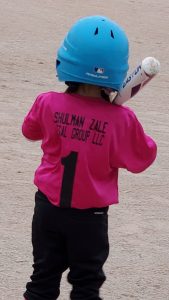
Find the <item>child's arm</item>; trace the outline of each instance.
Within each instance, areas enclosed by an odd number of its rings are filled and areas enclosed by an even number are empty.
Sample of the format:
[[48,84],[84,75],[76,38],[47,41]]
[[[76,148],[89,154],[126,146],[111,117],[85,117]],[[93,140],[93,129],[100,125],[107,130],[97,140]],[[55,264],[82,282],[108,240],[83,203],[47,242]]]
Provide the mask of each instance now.
[[23,134],[27,139],[35,141],[43,139],[42,125],[40,115],[40,96],[39,96],[34,103],[30,110],[26,116],[22,125],[22,132]]
[[142,126],[138,120],[133,112],[130,112],[128,126],[125,131],[123,138],[119,139],[116,147],[115,152],[112,158],[112,166],[115,166],[119,168],[124,168],[133,173],[140,173],[146,169],[152,164],[156,157],[157,153],[157,146],[153,139],[145,133]]

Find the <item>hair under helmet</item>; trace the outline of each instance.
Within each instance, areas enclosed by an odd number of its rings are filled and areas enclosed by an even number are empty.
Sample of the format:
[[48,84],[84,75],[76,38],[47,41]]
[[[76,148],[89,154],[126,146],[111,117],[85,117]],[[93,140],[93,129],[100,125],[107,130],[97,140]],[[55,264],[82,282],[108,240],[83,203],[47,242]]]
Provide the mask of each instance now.
[[111,88],[118,91],[120,88],[127,74],[128,68],[128,57],[129,49],[127,36],[123,30],[118,24],[104,16],[89,16],[79,20],[72,26],[57,52],[56,67],[57,74],[60,81],[86,83]]

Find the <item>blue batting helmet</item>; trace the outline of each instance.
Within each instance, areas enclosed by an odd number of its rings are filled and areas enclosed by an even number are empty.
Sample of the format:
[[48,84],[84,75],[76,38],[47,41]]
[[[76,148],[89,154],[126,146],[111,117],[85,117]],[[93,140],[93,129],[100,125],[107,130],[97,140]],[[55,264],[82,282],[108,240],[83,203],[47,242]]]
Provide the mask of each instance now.
[[127,74],[128,68],[128,62],[129,48],[127,36],[122,28],[118,24],[104,16],[90,16],[81,19],[76,22],[69,31],[57,52],[56,67],[58,78],[61,81],[85,83],[111,88],[118,91],[120,88]]

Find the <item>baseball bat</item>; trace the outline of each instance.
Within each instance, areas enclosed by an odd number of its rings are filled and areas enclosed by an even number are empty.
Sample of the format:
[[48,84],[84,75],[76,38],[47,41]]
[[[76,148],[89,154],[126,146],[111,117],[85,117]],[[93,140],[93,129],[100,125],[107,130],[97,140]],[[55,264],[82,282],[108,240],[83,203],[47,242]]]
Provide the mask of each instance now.
[[110,102],[113,103],[120,105],[127,101],[137,94],[149,81],[153,79],[155,75],[159,72],[160,68],[160,64],[158,60],[156,58],[152,57],[146,57],[134,70],[125,80],[122,86],[122,87],[116,96],[114,97],[112,92],[109,96],[110,98]]

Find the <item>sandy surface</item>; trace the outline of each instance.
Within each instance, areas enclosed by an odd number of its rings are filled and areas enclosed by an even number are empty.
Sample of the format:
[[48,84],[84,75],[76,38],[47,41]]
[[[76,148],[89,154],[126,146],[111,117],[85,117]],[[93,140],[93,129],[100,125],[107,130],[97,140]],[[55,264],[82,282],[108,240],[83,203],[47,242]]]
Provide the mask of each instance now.
[[[109,215],[109,230],[111,249],[109,258],[105,266],[107,281],[102,288],[102,295],[105,300],[131,299],[140,300],[169,300],[169,223],[168,219],[169,205],[169,74],[169,18],[169,0],[127,0],[123,1],[115,0],[78,0],[50,0],[46,1],[38,0],[0,0],[1,13],[0,22],[0,138],[0,300],[12,299],[20,300],[31,271],[32,256],[31,255],[30,228],[34,202],[34,194],[35,188],[32,183],[34,171],[40,159],[39,143],[29,143],[22,137],[20,128],[24,116],[37,94],[44,91],[53,90],[63,90],[62,85],[57,83],[55,77],[55,52],[68,28],[79,17],[95,14],[107,15],[118,22],[125,28],[130,40],[130,67],[134,66],[143,58],[147,56],[156,56],[161,62],[161,73],[132,101],[127,104],[134,109],[147,132],[154,137],[158,144],[158,158],[151,168],[142,174],[136,175],[121,171],[119,180],[120,196],[120,204],[111,208]],[[62,285],[61,300],[69,299],[70,286],[66,283],[66,275],[64,275]]]

